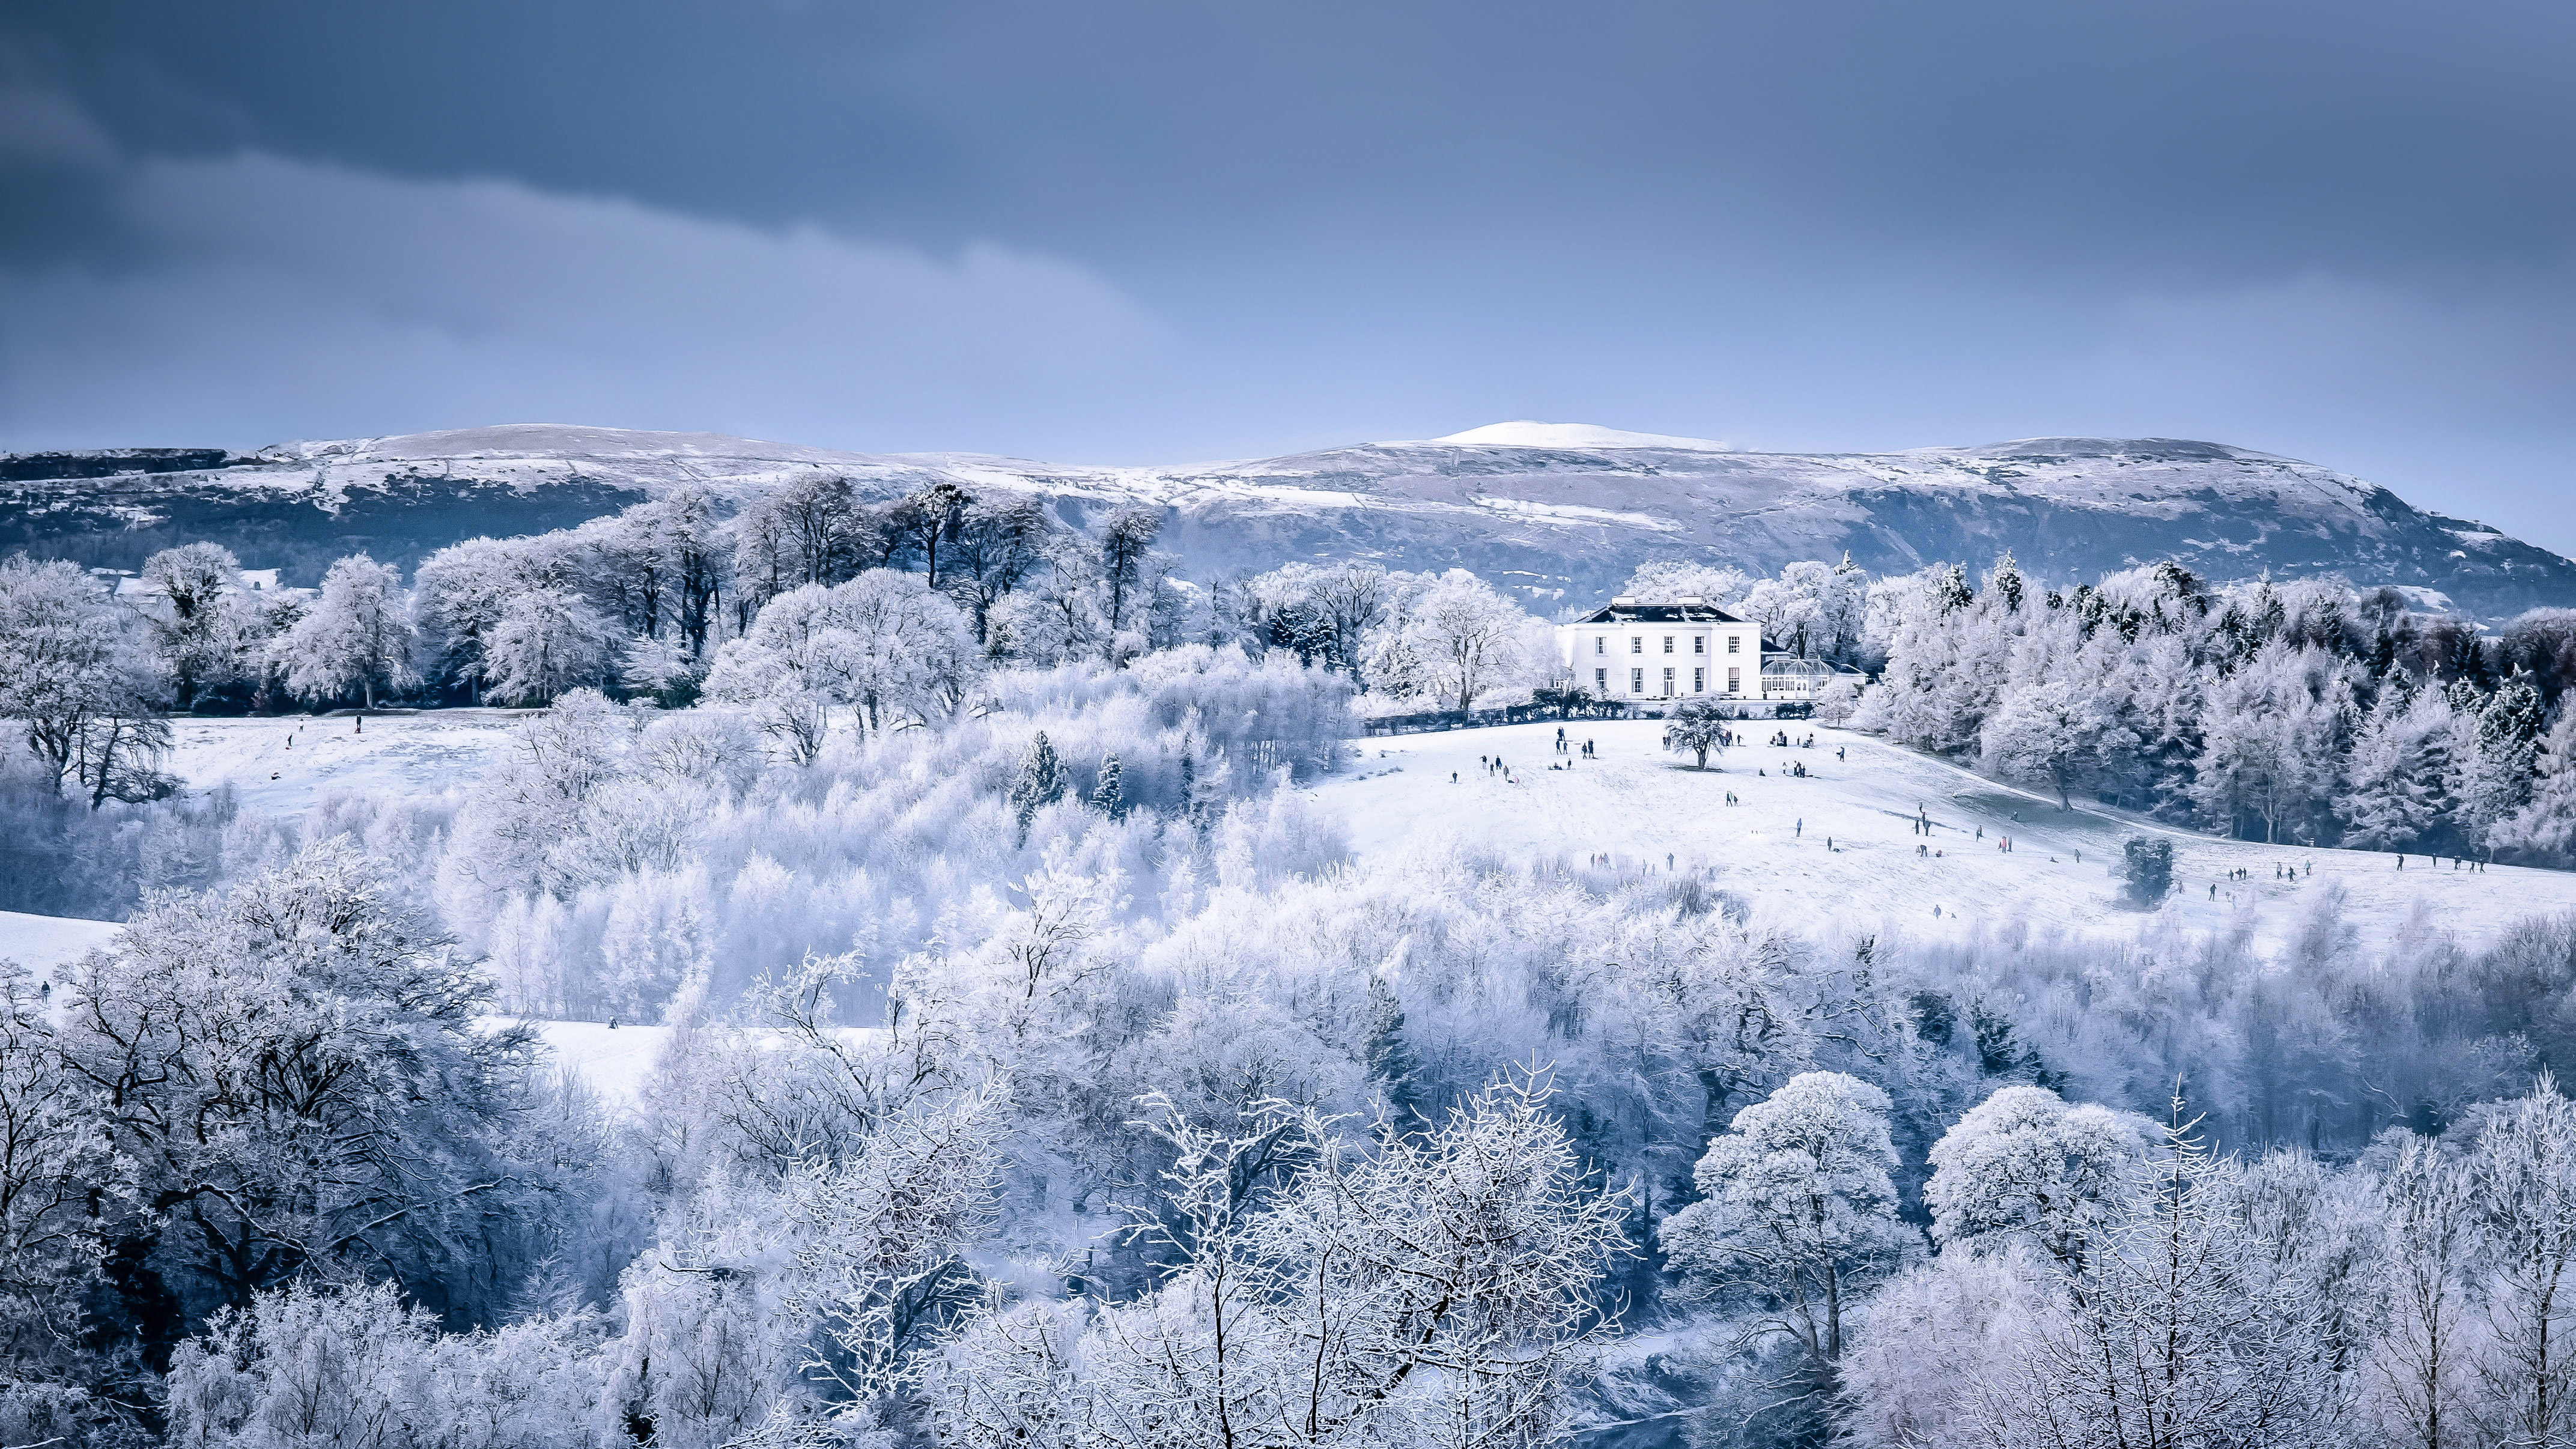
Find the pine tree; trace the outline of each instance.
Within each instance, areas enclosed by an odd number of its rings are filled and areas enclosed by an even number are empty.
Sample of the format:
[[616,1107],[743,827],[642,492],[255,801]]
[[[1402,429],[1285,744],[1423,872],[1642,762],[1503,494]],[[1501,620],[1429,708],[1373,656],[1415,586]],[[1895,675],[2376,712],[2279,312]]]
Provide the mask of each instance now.
[[2538,778],[2527,803],[2489,832],[2489,847],[2529,855],[2554,864],[2563,864],[2576,857],[2576,708],[2563,708],[2539,750]]
[[1121,761],[1114,752],[1103,755],[1097,783],[1092,795],[1092,804],[1114,821],[1123,819],[1126,809],[1123,793]]
[[1023,842],[1038,810],[1063,798],[1068,783],[1065,769],[1044,732],[1040,731],[1034,735],[1008,797],[1018,822]]
[[2471,845],[2492,850],[2491,833],[2521,810],[2532,796],[2540,751],[2541,704],[2537,691],[2519,676],[2499,687],[2480,710],[2465,755],[2456,762],[2458,803],[2454,812],[2462,835]]
[[1373,976],[1367,986],[1367,1028],[1360,1055],[1371,1077],[1379,1084],[1398,1119],[1417,1111],[1419,1093],[1415,1083],[1420,1063],[1404,1037],[1406,1017],[1401,1004],[1383,979]]
[[2344,844],[2362,849],[2398,849],[2414,844],[2437,825],[2447,808],[2448,754],[2453,711],[2441,691],[2415,691],[2402,670],[2389,676],[2353,744],[2344,790],[2335,800],[2335,811],[2344,823]]

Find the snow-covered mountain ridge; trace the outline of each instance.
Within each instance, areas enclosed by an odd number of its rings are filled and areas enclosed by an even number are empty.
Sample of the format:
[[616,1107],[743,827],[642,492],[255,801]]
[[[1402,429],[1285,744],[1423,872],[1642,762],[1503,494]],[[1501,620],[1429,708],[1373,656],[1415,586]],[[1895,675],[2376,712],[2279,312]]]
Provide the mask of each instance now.
[[[0,547],[130,568],[153,549],[204,536],[305,583],[332,557],[358,547],[406,564],[459,538],[556,528],[688,485],[734,497],[818,470],[846,474],[876,496],[895,496],[945,478],[975,493],[1013,490],[1048,497],[1071,522],[1120,502],[1166,509],[1166,540],[1201,578],[1298,559],[1362,557],[1410,568],[1464,566],[1570,602],[1601,596],[1646,557],[1696,557],[1758,569],[1846,552],[1872,571],[1904,570],[1943,558],[1980,564],[2007,547],[2039,574],[2068,579],[2172,556],[2214,579],[2341,572],[2359,582],[2435,591],[2483,617],[2576,602],[2576,563],[2478,524],[2418,509],[2386,489],[2315,464],[2221,444],[2163,439],[2048,438],[1878,454],[1786,454],[1580,425],[1512,422],[1424,441],[1370,443],[1266,459],[1145,467],[1072,466],[970,453],[873,455],[702,434],[528,424],[279,446],[193,470],[26,478],[32,459],[0,459]],[[101,470],[95,455],[64,455],[63,473]]]

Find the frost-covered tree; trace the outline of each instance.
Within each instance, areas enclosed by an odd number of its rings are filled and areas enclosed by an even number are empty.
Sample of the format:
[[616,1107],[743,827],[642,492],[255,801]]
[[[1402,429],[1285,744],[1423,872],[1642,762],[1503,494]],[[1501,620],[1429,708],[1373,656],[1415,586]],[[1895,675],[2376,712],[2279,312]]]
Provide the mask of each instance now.
[[1033,498],[1010,498],[976,503],[968,508],[948,551],[952,562],[945,590],[969,613],[977,638],[990,643],[990,615],[995,606],[1024,586],[1045,561],[1048,542],[1059,529],[1050,520],[1041,501]]
[[1855,675],[1839,673],[1828,680],[1817,693],[1813,706],[1815,718],[1828,725],[1839,727],[1849,723],[1862,708],[1862,688],[1860,680]]
[[1367,640],[1385,619],[1397,584],[1383,568],[1361,562],[1321,565],[1296,562],[1245,581],[1244,590],[1251,604],[1251,625],[1267,646],[1291,650],[1302,660],[1318,663],[1364,681]]
[[2070,1105],[2045,1087],[2013,1086],[2000,1089],[1960,1118],[1931,1149],[1932,1175],[1923,1193],[1936,1244],[1984,1252],[2023,1242],[2080,1271],[2106,1227],[2124,1214],[2135,1167],[2148,1155],[2156,1136],[2153,1124],[2137,1115],[2090,1104]]
[[116,1250],[142,1263],[194,1312],[249,1305],[256,1294],[310,1272],[392,1273],[418,1297],[470,1318],[496,1308],[489,1270],[550,1245],[511,1237],[514,1214],[542,1215],[561,1182],[534,1130],[526,1033],[483,1028],[489,984],[393,902],[384,871],[343,838],[332,838],[218,896],[164,898],[136,917],[111,948],[92,953],[68,973],[60,1042],[71,1079],[117,1104],[106,1119],[112,1148],[133,1165],[139,1196],[111,1231]]
[[406,1301],[389,1283],[328,1286],[298,1283],[219,1316],[205,1337],[179,1346],[167,1382],[168,1442],[194,1449],[321,1449],[325,1446],[366,1446],[370,1449],[603,1449],[619,1441],[620,1432],[602,1412],[597,1317],[583,1312],[535,1315],[488,1334],[442,1335],[436,1315]]
[[2135,744],[2135,736],[2110,714],[2099,697],[2065,680],[2034,684],[2012,694],[1984,726],[1981,735],[1983,767],[2006,779],[2049,786],[2059,797],[2062,809],[2069,806],[2069,785],[2083,780],[2118,751]]
[[[991,1307],[969,1319],[926,1374],[930,1415],[945,1443],[982,1449],[1037,1444],[1100,1449],[1267,1444],[1538,1448],[1565,1432],[1571,1376],[1598,1330],[1597,1285],[1624,1252],[1622,1195],[1599,1193],[1539,1090],[1507,1085],[1475,1094],[1432,1130],[1356,1147],[1315,1114],[1274,1106],[1215,1132],[1169,1117],[1158,1125],[1174,1155],[1160,1198],[1138,1213],[1137,1233],[1172,1265],[1150,1294],[1093,1310],[1047,1303]],[[1277,1176],[1277,1188],[1246,1194],[1244,1185]]]
[[1898,1221],[1893,1173],[1898,1161],[1888,1133],[1888,1094],[1875,1086],[1839,1072],[1807,1072],[1792,1078],[1765,1100],[1736,1113],[1729,1132],[1715,1139],[1693,1173],[1703,1199],[1666,1218],[1658,1237],[1674,1269],[1709,1290],[1743,1298],[1762,1330],[1793,1339],[1814,1375],[1824,1376],[1843,1351],[1845,1316],[1869,1286],[1900,1264],[1916,1236]]
[[1619,595],[1651,601],[1666,601],[1684,598],[1699,598],[1713,604],[1728,605],[1742,598],[1754,579],[1739,568],[1680,560],[1652,560],[1639,564],[1618,591]]
[[2562,708],[2541,745],[2536,766],[2538,777],[2529,800],[2513,815],[2489,830],[2490,846],[2561,866],[2576,859],[2576,708]]
[[341,558],[326,573],[320,593],[308,611],[274,644],[275,658],[289,689],[301,698],[329,702],[357,692],[367,707],[374,707],[377,690],[399,690],[417,679],[410,661],[414,630],[397,569],[359,554]]
[[1469,572],[1455,569],[1425,582],[1404,600],[1381,634],[1391,634],[1376,651],[1387,663],[1374,669],[1374,683],[1392,692],[1429,694],[1447,708],[1470,712],[1476,700],[1524,666],[1523,642],[1528,616],[1516,605]]
[[2462,835],[2471,845],[2492,852],[2494,844],[2490,837],[2521,811],[2531,797],[2537,776],[2543,712],[2539,695],[2527,680],[2513,679],[2501,685],[2476,714],[2474,727],[2453,763],[2457,778],[2455,815]]
[[2354,738],[2343,789],[2334,802],[2348,844],[2365,849],[2404,849],[2438,829],[2449,809],[2450,746],[2454,712],[2440,691],[2410,689],[2399,675],[2386,685]]
[[562,588],[540,587],[521,592],[509,602],[487,638],[481,670],[489,697],[504,703],[541,706],[570,688],[601,684],[613,642],[609,623],[576,594]]
[[168,613],[152,620],[153,648],[179,709],[192,708],[201,689],[227,677],[234,663],[222,600],[238,586],[239,559],[218,544],[199,542],[159,551],[146,560],[141,575]]
[[2470,1162],[2478,1228],[2485,1240],[2487,1261],[2483,1323],[2489,1345],[2474,1369],[2482,1392],[2480,1414],[2487,1442],[2541,1445],[2576,1441],[2576,1107],[2544,1076],[2532,1092],[2489,1117],[2477,1136]]
[[2386,1288],[2386,1317],[2362,1370],[2362,1406],[2368,1421],[2387,1444],[2442,1449],[2475,1443],[2475,1379],[2482,1343],[2474,1306],[2478,1211],[2470,1172],[2428,1139],[2407,1132],[2381,1186],[2381,1259]]
[[2119,1449],[2132,1445],[2324,1445],[2337,1442],[2349,1403],[2348,1384],[2321,1321],[2328,1309],[2306,1283],[2260,1253],[2249,1232],[2234,1165],[2211,1154],[2186,1124],[2171,1127],[2146,1184],[2096,1250],[2079,1261],[2050,1260],[2045,1272],[2051,1291],[2032,1318],[2002,1343],[2001,1362],[1982,1365],[1970,1387],[1982,1442],[2070,1449]]
[[1137,631],[1141,611],[1150,609],[1155,583],[1153,545],[1160,533],[1162,518],[1160,511],[1139,505],[1126,505],[1114,510],[1103,524],[1099,541],[1099,570],[1105,598],[1106,624],[1113,635]]
[[836,586],[802,585],[767,602],[744,636],[724,644],[703,688],[708,699],[749,706],[761,714],[765,728],[790,743],[792,754],[809,762],[818,749],[826,711],[843,705],[864,735],[954,714],[981,673],[980,653],[961,610],[914,575],[878,568]]
[[34,564],[15,556],[0,561],[0,718],[14,721],[53,791],[85,793],[93,811],[108,800],[137,801],[162,798],[177,786],[155,767],[170,743],[169,727],[153,707],[157,681],[131,630],[131,617],[71,563]]
[[1728,729],[1729,722],[1722,708],[1711,701],[1691,700],[1676,707],[1665,728],[1666,747],[1676,752],[1692,754],[1695,768],[1706,770],[1709,752],[1718,746]]

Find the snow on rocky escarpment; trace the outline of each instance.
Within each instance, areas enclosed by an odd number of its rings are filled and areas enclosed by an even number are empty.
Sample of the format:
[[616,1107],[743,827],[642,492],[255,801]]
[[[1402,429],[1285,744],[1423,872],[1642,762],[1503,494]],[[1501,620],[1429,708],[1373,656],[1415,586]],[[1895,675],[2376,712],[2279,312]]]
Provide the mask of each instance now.
[[2576,563],[2483,526],[2419,509],[2385,489],[2320,466],[2227,445],[2176,440],[2056,438],[1878,454],[1789,454],[1734,451],[1721,442],[1516,421],[1423,441],[1368,443],[1268,459],[1152,467],[1065,466],[968,453],[869,455],[711,435],[527,424],[277,447],[177,471],[169,457],[119,472],[111,454],[0,458],[0,548],[129,569],[157,547],[208,537],[306,584],[335,556],[360,548],[406,565],[459,538],[559,528],[686,485],[734,497],[796,477],[831,471],[889,498],[945,478],[975,493],[1036,493],[1076,524],[1117,503],[1144,503],[1167,512],[1165,539],[1199,578],[1302,559],[1367,558],[1404,568],[1467,567],[1549,598],[1597,599],[1646,558],[1702,558],[1757,570],[1846,552],[1871,571],[1903,571],[1938,559],[1979,563],[2008,548],[2040,575],[2065,580],[2171,556],[2213,579],[2326,573],[2445,595],[2459,608],[2487,617],[2576,602]]

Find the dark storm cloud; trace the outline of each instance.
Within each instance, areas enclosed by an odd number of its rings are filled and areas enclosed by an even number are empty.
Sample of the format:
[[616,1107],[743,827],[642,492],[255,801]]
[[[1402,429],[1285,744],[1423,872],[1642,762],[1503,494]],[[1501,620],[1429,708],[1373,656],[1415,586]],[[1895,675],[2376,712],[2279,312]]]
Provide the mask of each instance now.
[[[1783,446],[1886,446],[2051,432],[2195,434],[2310,456],[2567,547],[2576,333],[2576,10],[2556,5],[1905,3],[1719,5],[747,4],[654,0],[613,6],[462,0],[439,6],[88,4],[38,10],[10,38],[28,132],[53,158],[9,173],[45,221],[10,206],[7,434],[46,441],[160,440],[175,419],[226,442],[533,416],[783,431],[810,442],[1164,459],[1439,431],[1532,414]],[[315,268],[226,166],[292,177],[334,264]],[[448,225],[427,250],[382,229],[427,225],[465,180],[517,188],[513,225]],[[790,236],[850,253],[831,306],[799,306],[812,274],[764,261]],[[259,297],[275,340],[241,339],[219,378],[191,337],[234,326]],[[565,287],[562,214],[622,289]],[[117,356],[160,354],[152,408],[117,388]],[[1001,286],[969,258],[1005,257],[1044,287]]]

